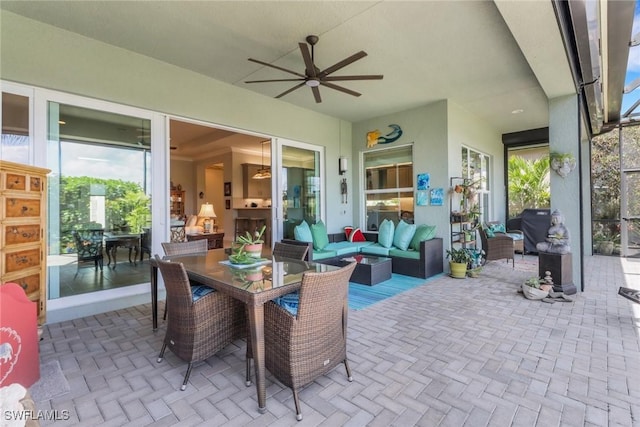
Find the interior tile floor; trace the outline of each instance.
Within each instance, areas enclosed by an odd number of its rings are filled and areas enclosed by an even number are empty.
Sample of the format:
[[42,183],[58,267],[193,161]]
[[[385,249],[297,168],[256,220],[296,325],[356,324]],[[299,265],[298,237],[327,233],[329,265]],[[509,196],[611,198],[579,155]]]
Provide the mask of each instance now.
[[267,413],[258,413],[254,387],[244,387],[244,341],[240,340],[204,362],[195,365],[187,390],[178,390],[187,365],[168,352],[162,364],[156,362],[164,332],[164,323],[153,333],[150,304],[45,326],[40,348],[41,363],[57,359],[72,390],[46,401],[36,402],[38,409],[70,410],[69,421],[56,421],[54,425],[101,426],[269,426],[511,426],[640,426],[640,306],[617,295],[619,285],[640,289],[640,260],[601,256],[585,257],[585,291],[575,296],[575,301],[551,304],[527,300],[516,291],[521,282],[532,275],[530,255],[523,261],[516,257],[516,270],[497,260],[486,265],[479,279],[453,279],[445,276],[365,309],[349,313],[348,354],[355,381],[349,383],[341,366],[304,388],[300,394],[304,419],[297,423],[291,393],[267,373]]

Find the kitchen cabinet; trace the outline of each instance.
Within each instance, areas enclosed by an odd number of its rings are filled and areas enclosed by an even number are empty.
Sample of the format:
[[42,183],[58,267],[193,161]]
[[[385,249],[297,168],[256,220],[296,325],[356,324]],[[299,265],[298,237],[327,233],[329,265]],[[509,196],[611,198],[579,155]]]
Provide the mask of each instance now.
[[253,176],[259,171],[257,170],[264,168],[260,165],[250,164],[243,164],[243,198],[248,199],[271,199],[271,178],[261,179],[253,179]]
[[44,324],[46,320],[46,290],[47,256],[46,252],[47,200],[47,175],[51,170],[0,160],[0,285],[10,282],[16,283],[24,289],[28,298],[37,304],[38,324]]

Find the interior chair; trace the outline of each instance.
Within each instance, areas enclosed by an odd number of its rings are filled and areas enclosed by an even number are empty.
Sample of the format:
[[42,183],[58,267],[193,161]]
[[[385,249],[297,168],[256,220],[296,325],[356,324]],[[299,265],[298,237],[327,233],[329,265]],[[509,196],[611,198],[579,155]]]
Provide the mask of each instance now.
[[185,225],[176,225],[174,226],[170,226],[170,241],[173,242],[185,242],[186,238]]
[[300,260],[304,260],[307,254],[308,250],[308,245],[297,245],[280,242],[276,242],[273,249],[272,254],[274,256]]
[[144,261],[144,253],[148,254],[149,258],[151,258],[152,245],[151,238],[151,229],[147,228],[143,228],[143,233],[141,234],[140,255],[140,261]]
[[351,263],[341,269],[325,272],[308,272],[303,275],[299,296],[299,305],[295,315],[272,301],[265,303],[265,366],[281,383],[292,389],[297,420],[303,420],[298,395],[300,388],[312,382],[317,378],[326,374],[339,364],[344,362],[348,381],[353,381],[348,363],[346,350],[349,279],[357,263]]
[[511,260],[515,269],[514,243],[514,239],[505,233],[495,232],[493,237],[488,237],[487,230],[484,226],[478,229],[482,245],[482,249],[484,252],[484,262],[495,260],[506,259],[507,261]]
[[169,314],[166,334],[163,343],[157,362],[162,362],[167,346],[177,357],[189,363],[187,369],[181,389],[185,390],[193,367],[193,363],[207,359],[235,340],[246,336],[246,319],[244,309],[244,304],[227,295],[202,285],[198,286],[191,286],[187,273],[182,263],[164,261],[156,254],[156,260],[167,290],[167,303]]
[[77,274],[81,263],[92,261],[97,272],[98,266],[102,272],[103,268],[103,229],[86,229],[84,230],[74,230],[72,231],[77,253]]

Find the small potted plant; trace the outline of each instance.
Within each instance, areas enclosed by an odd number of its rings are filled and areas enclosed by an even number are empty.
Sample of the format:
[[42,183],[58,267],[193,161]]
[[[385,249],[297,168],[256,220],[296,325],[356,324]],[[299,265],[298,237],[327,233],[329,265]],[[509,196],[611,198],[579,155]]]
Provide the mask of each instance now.
[[446,251],[450,266],[450,272],[451,277],[458,278],[466,278],[468,264],[473,260],[469,252],[466,248],[451,248]]
[[266,229],[266,225],[263,225],[259,232],[257,230],[253,236],[249,231],[246,231],[244,235],[239,236],[236,241],[234,247],[234,251],[236,254],[244,252],[250,256],[254,258],[261,258],[262,248],[264,241],[262,237]]
[[545,280],[538,277],[531,277],[524,281],[522,285],[522,289],[524,296],[528,299],[536,300],[540,300],[548,296],[548,289],[541,289],[541,285],[545,284]]

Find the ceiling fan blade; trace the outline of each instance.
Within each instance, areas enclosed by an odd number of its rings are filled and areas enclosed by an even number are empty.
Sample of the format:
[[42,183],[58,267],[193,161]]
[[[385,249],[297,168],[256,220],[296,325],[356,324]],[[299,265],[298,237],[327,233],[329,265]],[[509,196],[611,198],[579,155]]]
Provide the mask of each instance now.
[[297,89],[305,85],[305,82],[303,82],[299,84],[278,95],[274,98],[280,98]]
[[298,76],[302,78],[306,78],[306,76],[297,72],[290,70],[271,64],[258,60],[250,58],[248,58],[249,61],[257,63],[262,65],[280,70]]
[[328,76],[323,79],[325,81],[337,81],[358,80],[379,80],[383,79],[383,75],[352,75],[350,76]]
[[320,72],[320,76],[323,77],[328,75],[368,55],[365,51],[361,51],[349,57],[344,59]]
[[304,81],[305,79],[300,78],[298,79],[277,79],[263,80],[259,80],[245,81],[245,83],[255,83],[274,82],[278,82],[297,81]]
[[352,90],[343,87],[324,81],[320,81],[321,86],[322,85],[333,89],[339,91],[358,97],[362,95],[361,94]]
[[307,75],[311,77],[316,77],[316,68],[311,57],[307,43],[299,43],[299,47],[305,64],[306,70]]
[[319,88],[317,87],[311,87],[316,103],[321,103],[322,101],[320,94]]

